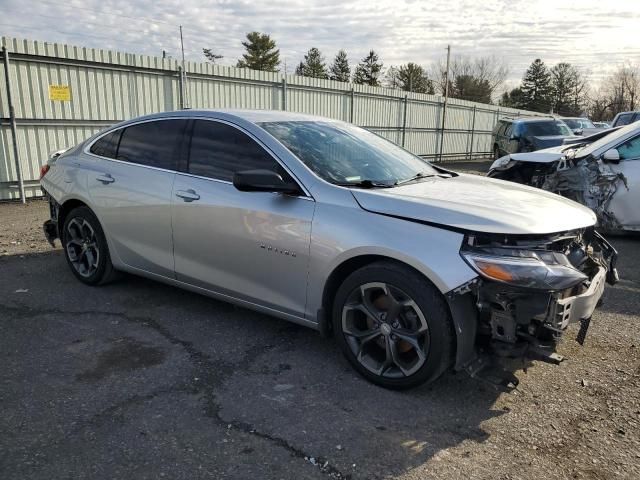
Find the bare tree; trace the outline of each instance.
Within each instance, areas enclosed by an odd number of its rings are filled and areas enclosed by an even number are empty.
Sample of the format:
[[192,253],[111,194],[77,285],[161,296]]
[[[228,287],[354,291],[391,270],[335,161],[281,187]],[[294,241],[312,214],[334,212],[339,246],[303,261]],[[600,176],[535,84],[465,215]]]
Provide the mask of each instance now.
[[619,68],[603,81],[599,89],[593,92],[588,96],[589,110],[590,116],[596,120],[613,118],[618,112],[640,109],[640,66],[628,64]]
[[[449,91],[451,96],[455,98],[461,98],[474,101],[484,101],[488,98],[492,98],[499,88],[504,82],[509,72],[507,65],[504,61],[495,56],[478,57],[474,59],[464,56],[453,57],[450,63],[449,76]],[[444,61],[439,61],[431,66],[429,77],[434,83],[435,91],[444,94],[445,90],[445,79],[446,67]],[[456,83],[460,88],[456,88]]]

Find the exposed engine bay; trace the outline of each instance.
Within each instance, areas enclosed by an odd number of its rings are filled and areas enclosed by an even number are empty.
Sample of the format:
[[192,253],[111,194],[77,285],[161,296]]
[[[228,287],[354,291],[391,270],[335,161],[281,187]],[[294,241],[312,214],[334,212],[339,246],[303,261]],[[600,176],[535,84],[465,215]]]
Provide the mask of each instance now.
[[614,284],[618,279],[615,265],[618,252],[591,227],[559,234],[535,236],[511,236],[487,234],[468,234],[460,253],[480,275],[475,281],[457,290],[457,294],[467,296],[472,300],[478,318],[475,345],[478,352],[500,357],[516,358],[528,356],[556,363],[562,359],[554,352],[556,343],[571,323],[580,322],[581,326],[577,341],[582,345],[586,336],[592,313],[601,300],[605,283]]

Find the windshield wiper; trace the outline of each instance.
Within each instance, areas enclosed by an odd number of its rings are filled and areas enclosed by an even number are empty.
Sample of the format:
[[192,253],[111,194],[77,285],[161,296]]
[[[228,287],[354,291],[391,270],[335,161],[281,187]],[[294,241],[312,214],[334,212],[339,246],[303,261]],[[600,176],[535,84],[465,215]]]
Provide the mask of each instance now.
[[358,181],[350,182],[334,182],[335,185],[347,187],[366,188],[364,189],[377,188],[389,188],[395,185],[393,184],[385,183],[367,179]]
[[414,175],[414,176],[407,179],[395,181],[394,186],[397,186],[419,180],[419,179],[437,176],[437,174],[426,174],[423,172],[418,172],[418,173]]

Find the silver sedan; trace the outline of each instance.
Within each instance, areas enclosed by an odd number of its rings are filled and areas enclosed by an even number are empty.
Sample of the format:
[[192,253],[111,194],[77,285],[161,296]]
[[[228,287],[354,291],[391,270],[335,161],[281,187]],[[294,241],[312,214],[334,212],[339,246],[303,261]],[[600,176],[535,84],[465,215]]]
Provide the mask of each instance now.
[[565,198],[522,185],[457,173],[431,164],[371,132],[340,121],[284,112],[256,111],[193,111],[159,113],[118,124],[74,147],[54,155],[42,169],[41,185],[51,203],[51,218],[43,227],[50,242],[60,239],[71,271],[83,283],[96,286],[112,280],[117,272],[129,272],[231,302],[317,329],[325,335],[333,335],[356,370],[369,380],[388,388],[405,388],[436,379],[449,368],[464,369],[476,374],[498,357],[535,353],[538,358],[554,360],[554,343],[570,322],[582,321],[582,341],[592,313],[603,291],[605,280],[615,281],[615,250],[593,230],[596,219],[591,210]]

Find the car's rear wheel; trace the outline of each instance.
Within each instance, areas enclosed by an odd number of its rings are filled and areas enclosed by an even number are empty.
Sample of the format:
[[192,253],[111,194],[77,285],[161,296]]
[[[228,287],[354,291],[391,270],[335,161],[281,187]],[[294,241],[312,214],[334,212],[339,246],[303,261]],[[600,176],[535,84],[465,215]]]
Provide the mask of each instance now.
[[387,388],[407,388],[435,380],[452,364],[454,334],[446,304],[439,291],[426,279],[412,269],[390,262],[377,262],[353,272],[343,283],[335,296],[333,315],[333,327],[338,341],[347,358],[359,373],[372,382]]
[[73,273],[79,280],[88,285],[104,284],[113,279],[115,272],[110,257],[105,235],[95,214],[86,206],[74,208],[66,217],[61,236],[66,259]]

